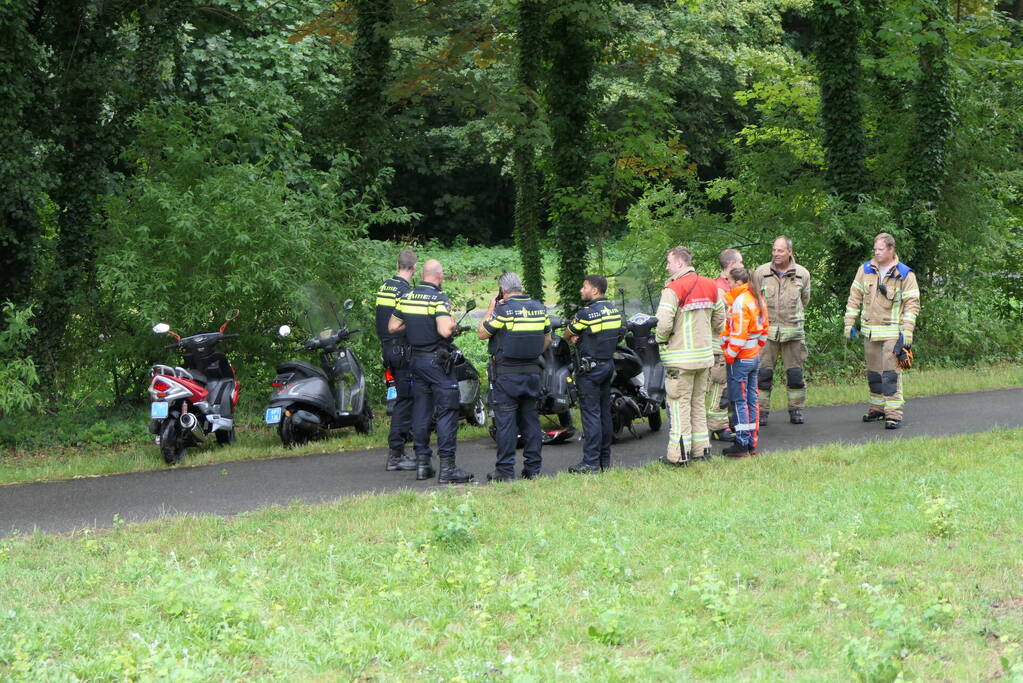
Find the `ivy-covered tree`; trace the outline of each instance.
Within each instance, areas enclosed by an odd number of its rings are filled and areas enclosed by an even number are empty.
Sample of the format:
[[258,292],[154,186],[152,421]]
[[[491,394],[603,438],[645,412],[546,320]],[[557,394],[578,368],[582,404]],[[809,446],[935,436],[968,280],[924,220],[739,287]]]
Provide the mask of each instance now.
[[122,142],[114,132],[110,112],[116,80],[110,77],[116,70],[125,44],[118,39],[117,29],[131,7],[127,2],[82,2],[70,4],[53,1],[41,4],[39,18],[39,35],[52,52],[50,67],[54,80],[49,87],[51,111],[39,122],[47,128],[57,152],[49,158],[49,167],[55,180],[49,194],[58,209],[57,230],[53,245],[53,262],[39,297],[38,325],[41,343],[37,347],[44,375],[52,375],[56,370],[66,326],[75,302],[90,290],[101,221],[97,210],[99,197],[112,189],[112,170]]
[[[861,94],[862,74],[860,63],[860,42],[861,20],[858,0],[815,0],[813,8],[816,27],[815,54],[820,83],[822,138],[825,154],[825,178],[828,191],[842,202],[841,210],[851,209],[869,190],[865,165],[865,137]],[[833,238],[833,261],[838,272],[854,273],[862,251],[862,245],[850,243],[840,230]],[[840,295],[842,286],[837,284],[835,293]]]
[[344,98],[345,105],[344,112],[345,120],[342,126],[344,143],[359,152],[367,171],[366,179],[375,176],[385,152],[387,121],[385,111],[387,106],[386,89],[389,80],[389,65],[392,51],[390,39],[391,25],[394,13],[393,0],[355,0],[352,4],[355,10],[354,37],[351,53],[351,74]]
[[561,308],[566,315],[572,315],[579,306],[578,288],[586,273],[590,235],[595,226],[584,215],[577,193],[587,175],[589,162],[588,127],[592,106],[590,84],[596,58],[592,27],[598,3],[584,0],[567,0],[551,12],[552,21],[546,47],[551,59],[545,91],[549,114],[551,134],[550,166],[551,216],[556,232],[558,256],[558,271],[557,284]]
[[517,63],[517,75],[521,101],[518,117],[513,159],[516,192],[515,215],[515,235],[523,266],[524,284],[527,292],[534,297],[543,299],[543,273],[540,249],[541,205],[539,177],[535,162],[536,146],[532,132],[535,128],[538,110],[536,99],[540,77],[543,23],[543,3],[539,0],[520,0],[518,8],[518,25],[516,34],[518,42]]
[[902,216],[902,225],[913,237],[916,248],[913,255],[914,267],[928,279],[933,269],[939,245],[940,230],[938,213],[944,187],[948,174],[948,157],[957,115],[954,96],[954,80],[951,70],[948,31],[951,20],[950,0],[923,0],[922,7],[925,18],[925,36],[918,48],[919,75],[911,93],[915,120],[911,151],[906,167],[906,176],[909,206]]
[[0,206],[0,302],[7,299],[21,305],[30,298],[35,272],[35,255],[40,224],[38,210],[45,189],[44,178],[36,149],[39,143],[26,123],[34,116],[33,106],[38,97],[37,84],[41,82],[40,49],[30,25],[36,3],[29,0],[16,0],[0,3],[0,33],[6,37],[0,48],[0,99],[5,103],[0,112]]

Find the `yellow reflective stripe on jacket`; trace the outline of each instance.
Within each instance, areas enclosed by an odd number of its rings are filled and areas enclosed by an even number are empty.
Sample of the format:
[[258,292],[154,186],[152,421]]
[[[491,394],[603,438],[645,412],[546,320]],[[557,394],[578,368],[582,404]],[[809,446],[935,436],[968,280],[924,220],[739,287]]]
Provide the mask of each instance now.
[[871,339],[893,339],[898,337],[900,333],[900,329],[898,323],[889,323],[891,324],[879,325],[863,324],[861,331],[864,337]]
[[713,362],[713,346],[707,346],[698,348],[673,350],[662,348],[660,352],[660,356],[661,362],[666,364],[683,362],[706,361]]
[[[620,329],[622,326],[622,320],[621,315],[616,312],[612,314],[602,314],[601,317],[593,320],[587,321],[585,327],[594,333],[610,330]],[[578,321],[581,323],[584,321]]]

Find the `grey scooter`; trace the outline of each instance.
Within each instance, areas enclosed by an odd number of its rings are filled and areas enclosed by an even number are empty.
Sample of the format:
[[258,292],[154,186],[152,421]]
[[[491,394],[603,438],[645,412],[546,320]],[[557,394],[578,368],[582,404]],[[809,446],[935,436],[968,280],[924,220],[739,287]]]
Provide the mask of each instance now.
[[[358,433],[367,434],[373,431],[373,415],[365,394],[365,378],[363,370],[351,348],[343,344],[360,329],[350,330],[334,311],[337,328],[325,328],[317,335],[306,340],[296,350],[319,351],[321,359],[320,368],[300,360],[284,362],[276,367],[277,375],[272,383],[273,389],[265,415],[267,425],[276,425],[283,445],[289,447],[325,437],[331,428],[353,426]],[[277,333],[282,337],[290,336],[292,328],[283,324]],[[353,302],[350,298],[342,304],[346,312],[352,308]]]

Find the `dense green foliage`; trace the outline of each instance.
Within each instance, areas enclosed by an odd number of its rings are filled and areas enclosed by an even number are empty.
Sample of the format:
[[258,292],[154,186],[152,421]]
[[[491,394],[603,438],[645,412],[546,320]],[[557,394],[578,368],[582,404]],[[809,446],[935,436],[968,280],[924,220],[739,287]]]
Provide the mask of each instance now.
[[[32,360],[44,408],[139,400],[149,363],[166,359],[148,329],[159,317],[188,332],[211,325],[229,308],[241,307],[239,359],[247,376],[261,382],[284,351],[266,331],[284,320],[301,322],[312,291],[360,301],[353,314],[368,328],[373,288],[391,270],[397,243],[418,245],[424,256],[450,256],[451,291],[465,295],[459,276],[490,280],[504,268],[522,268],[528,289],[569,310],[576,305],[579,280],[586,271],[605,271],[633,302],[656,291],[664,248],[683,242],[693,248],[702,271],[713,274],[719,249],[739,246],[752,266],[765,261],[774,235],[789,234],[821,293],[810,305],[811,367],[844,371],[838,316],[854,267],[868,257],[873,234],[895,233],[900,256],[916,269],[926,292],[916,341],[921,361],[962,364],[1017,357],[1023,322],[1023,88],[1021,4],[942,0],[757,0],[665,3],[631,0],[390,0],[386,2],[215,0],[199,5],[172,0],[149,5],[117,1],[10,0],[0,10],[0,24],[9,38],[0,50],[0,185],[0,299],[33,311],[34,338],[19,342],[16,361]],[[512,245],[520,251],[487,253],[488,273],[459,273],[459,252],[440,252],[442,245]],[[373,364],[378,352],[369,334],[358,347]]]

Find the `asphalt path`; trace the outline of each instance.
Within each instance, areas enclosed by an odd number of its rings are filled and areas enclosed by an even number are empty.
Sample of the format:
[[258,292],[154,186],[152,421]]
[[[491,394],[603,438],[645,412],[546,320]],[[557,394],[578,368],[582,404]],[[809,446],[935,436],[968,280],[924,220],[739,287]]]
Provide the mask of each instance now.
[[[416,482],[414,472],[385,472],[385,449],[370,450],[287,457],[85,478],[55,482],[0,486],[0,535],[40,532],[51,533],[112,526],[115,515],[129,523],[176,515],[227,515],[296,502],[319,503],[362,494],[410,489],[423,491],[437,488],[436,480]],[[761,430],[759,451],[763,453],[821,445],[974,433],[1001,427],[1023,427],[1023,388],[920,398],[907,401],[906,419],[901,430],[885,430],[882,423],[862,423],[862,404],[805,409],[806,425],[790,425],[785,410],[771,416],[771,424]],[[661,456],[665,451],[666,429],[653,434],[644,422],[636,427],[637,437],[627,435],[611,449],[614,466],[635,467]],[[460,443],[457,457],[459,465],[473,473],[482,483],[494,464],[494,445],[489,439]],[[543,473],[552,475],[581,460],[581,442],[545,447]],[[716,453],[725,446],[714,442]]]

